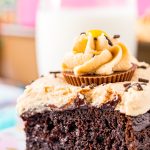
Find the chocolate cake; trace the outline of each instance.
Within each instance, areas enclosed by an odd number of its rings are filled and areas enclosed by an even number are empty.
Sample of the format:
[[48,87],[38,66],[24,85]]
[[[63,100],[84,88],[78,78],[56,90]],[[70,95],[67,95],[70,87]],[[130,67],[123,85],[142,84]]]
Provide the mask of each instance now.
[[[129,92],[139,85],[142,87],[142,91],[136,89],[140,94],[149,92],[150,88],[149,83],[137,82],[136,80],[137,76],[134,76],[135,81],[109,84],[97,86],[92,86],[74,87],[66,83],[61,74],[56,76],[50,75],[42,77],[27,87],[24,94],[19,99],[17,107],[19,114],[24,121],[26,137],[26,150],[35,150],[39,149],[43,150],[50,149],[55,150],[84,149],[88,150],[101,149],[135,150],[135,149],[142,150],[150,150],[150,112],[148,108],[142,113],[138,114],[138,105],[136,110],[126,111],[121,110],[122,101]],[[141,70],[148,73],[148,69],[144,69],[138,68],[135,74]],[[141,95],[140,100],[144,102],[142,107],[145,106],[143,97]],[[129,88],[127,92],[127,87]],[[148,102],[148,107],[150,107]]]
[[89,107],[86,105],[80,106],[77,108],[73,108],[68,110],[58,111],[45,111],[41,113],[37,113],[31,116],[31,114],[25,113],[22,116],[23,120],[26,121],[25,128],[26,135],[27,137],[26,141],[27,145],[27,150],[33,150],[37,149],[48,150],[50,149],[55,150],[65,150],[76,149],[95,150],[99,149],[103,150],[105,149],[109,150],[112,149],[123,150],[132,149],[145,150],[149,150],[150,146],[150,111],[144,114],[137,117],[132,117],[126,116],[117,111],[114,111],[114,107],[116,106],[118,100],[115,100],[106,104],[100,108],[93,107]]
[[[94,73],[104,72],[110,77],[108,79],[112,78],[111,74],[115,73],[115,78],[117,79],[123,77],[123,82],[118,82],[112,83],[104,82],[98,86],[90,79],[91,84],[87,85],[86,82],[82,86],[78,86],[69,84],[61,72],[52,72],[45,76],[41,76],[38,80],[34,81],[31,85],[27,86],[23,94],[19,97],[17,105],[17,110],[24,123],[24,128],[26,135],[26,149],[29,150],[101,150],[150,150],[150,100],[149,96],[150,92],[150,65],[143,62],[138,62],[136,59],[132,58],[132,63],[136,64],[137,68],[131,77],[131,81],[127,80],[126,76],[121,76],[112,70],[120,71],[126,68],[125,73],[131,67],[127,51],[127,50],[118,46],[119,58],[119,63],[115,64],[108,60],[109,62],[96,69]],[[75,80],[85,71],[85,66],[81,66],[75,62],[80,67],[75,67],[77,72]],[[72,54],[73,59],[67,58],[63,66],[66,69],[66,65],[68,60],[72,61],[77,54]],[[105,45],[108,49],[118,42],[112,40],[112,45]],[[88,55],[88,59],[91,59],[95,61],[95,56]],[[116,57],[112,57],[111,50],[109,55],[116,63]],[[108,44],[108,36],[107,39],[103,36],[103,40],[107,40],[105,44]],[[74,62],[70,62],[70,66],[68,65],[69,68]],[[96,41],[101,40],[100,36]],[[90,69],[92,69],[93,64],[91,64]],[[96,62],[100,62],[97,58]],[[118,36],[113,38],[120,38]],[[102,55],[99,53],[95,55]],[[123,57],[120,56],[124,53]],[[78,45],[75,50],[77,50]]]

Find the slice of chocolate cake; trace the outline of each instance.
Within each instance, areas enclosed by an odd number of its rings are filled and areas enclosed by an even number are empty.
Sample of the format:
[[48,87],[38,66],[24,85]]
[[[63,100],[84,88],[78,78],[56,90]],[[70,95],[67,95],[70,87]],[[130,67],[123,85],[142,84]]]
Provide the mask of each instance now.
[[[138,82],[136,81],[108,84],[95,87],[95,85],[78,87],[67,84],[60,73],[56,76],[50,75],[42,77],[27,87],[23,95],[19,98],[17,108],[22,119],[24,120],[26,137],[26,150],[38,150],[36,149],[44,150],[61,150],[80,149],[91,150],[102,149],[100,150],[109,149],[107,150],[114,149],[123,150],[127,149],[132,150],[150,150],[150,110],[149,112],[150,104],[149,97],[150,87],[149,83]],[[143,71],[147,71],[143,69]]]
[[62,65],[63,73],[56,72],[42,77],[27,87],[24,93],[18,100],[17,109],[19,114],[24,122],[26,137],[26,149],[29,150],[150,150],[150,100],[149,96],[150,92],[150,68],[148,64],[144,63],[140,63],[134,59],[132,59],[127,48],[123,43],[118,40],[119,36],[112,37],[102,30],[92,30],[80,35],[76,40],[71,53],[68,53],[64,59]]

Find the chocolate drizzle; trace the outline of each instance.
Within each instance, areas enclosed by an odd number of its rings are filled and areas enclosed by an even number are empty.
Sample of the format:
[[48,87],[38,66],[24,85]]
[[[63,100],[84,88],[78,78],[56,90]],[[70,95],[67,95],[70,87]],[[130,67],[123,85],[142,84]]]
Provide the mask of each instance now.
[[113,44],[111,40],[105,35],[104,35],[107,40],[109,45],[112,46],[113,46]]

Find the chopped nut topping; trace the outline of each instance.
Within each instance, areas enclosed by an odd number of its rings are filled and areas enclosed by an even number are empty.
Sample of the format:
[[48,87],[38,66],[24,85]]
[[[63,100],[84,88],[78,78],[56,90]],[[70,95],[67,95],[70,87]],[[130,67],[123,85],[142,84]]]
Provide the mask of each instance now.
[[45,94],[46,92],[47,94],[50,90],[50,87],[46,86],[48,87],[44,87]]
[[65,91],[61,94],[66,95],[70,93],[71,93],[71,92],[70,88],[66,88],[68,89],[64,90]]

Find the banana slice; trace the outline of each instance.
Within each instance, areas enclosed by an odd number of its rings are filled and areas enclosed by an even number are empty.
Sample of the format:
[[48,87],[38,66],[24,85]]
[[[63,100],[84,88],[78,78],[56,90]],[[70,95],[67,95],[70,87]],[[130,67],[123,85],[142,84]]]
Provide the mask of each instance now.
[[113,71],[123,71],[127,70],[132,67],[131,61],[129,60],[131,60],[130,55],[126,47],[123,43],[119,43],[117,44],[121,47],[122,51],[122,56],[121,60],[118,64],[113,67]]
[[113,58],[110,62],[109,62],[98,68],[98,71],[97,69],[96,74],[107,75],[109,75],[113,73],[113,69],[112,68],[117,64],[119,64],[117,63],[121,60],[122,56],[122,50],[120,46],[116,45],[117,46],[113,46],[110,50],[111,54],[112,52]]
[[100,54],[101,55],[97,55],[93,57],[93,58],[81,65],[74,68],[74,74],[78,76],[81,75],[86,74],[90,72],[91,74],[91,72],[95,72],[98,67],[108,62],[112,59],[112,55],[110,51],[109,53],[109,50],[105,49],[107,50],[103,50]]
[[92,55],[93,51],[95,51],[95,45],[93,37],[90,35],[88,37],[88,41],[85,49],[85,53],[91,53]]
[[108,41],[103,33],[102,32],[101,36],[98,37],[96,43],[96,50],[99,51],[106,49],[110,49],[110,44],[109,46]]
[[93,56],[93,54],[87,54],[79,53],[75,54],[69,53],[69,54],[65,56],[62,64],[62,70],[65,71],[69,71],[73,70],[73,68],[79,65],[81,65],[87,61],[89,61]]
[[85,50],[87,43],[88,40],[86,34],[83,34],[81,35],[76,39],[74,44],[73,51],[74,54],[79,53],[83,53]]

